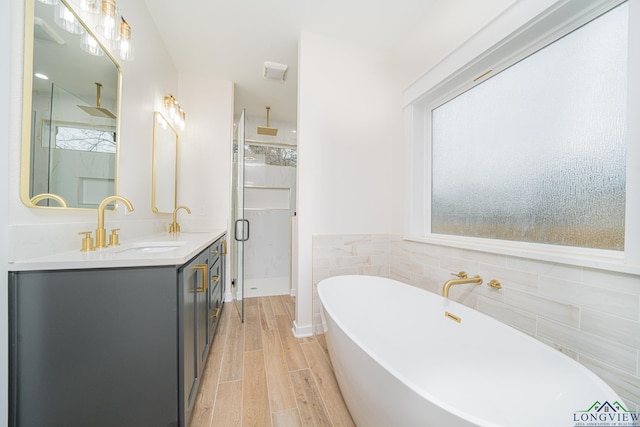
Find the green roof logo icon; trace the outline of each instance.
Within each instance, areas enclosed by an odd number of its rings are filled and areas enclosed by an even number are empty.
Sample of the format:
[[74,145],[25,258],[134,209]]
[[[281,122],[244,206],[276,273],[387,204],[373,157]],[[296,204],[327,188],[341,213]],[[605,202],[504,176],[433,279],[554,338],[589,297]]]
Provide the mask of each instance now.
[[615,402],[604,401],[603,404],[599,401],[594,402],[588,409],[574,412],[573,417],[574,427],[593,426],[615,426],[640,427],[640,414],[626,409],[623,404],[616,400]]

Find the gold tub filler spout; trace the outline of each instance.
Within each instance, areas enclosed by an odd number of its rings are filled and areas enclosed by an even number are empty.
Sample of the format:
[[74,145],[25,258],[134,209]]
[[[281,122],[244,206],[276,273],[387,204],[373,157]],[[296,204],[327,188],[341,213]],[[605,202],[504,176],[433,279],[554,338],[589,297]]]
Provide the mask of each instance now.
[[458,277],[457,279],[453,279],[449,280],[443,285],[442,292],[442,297],[448,298],[449,290],[452,286],[464,284],[474,284],[478,285],[482,284],[483,280],[479,275],[469,278],[466,272],[461,271],[458,273],[452,273],[452,275]]

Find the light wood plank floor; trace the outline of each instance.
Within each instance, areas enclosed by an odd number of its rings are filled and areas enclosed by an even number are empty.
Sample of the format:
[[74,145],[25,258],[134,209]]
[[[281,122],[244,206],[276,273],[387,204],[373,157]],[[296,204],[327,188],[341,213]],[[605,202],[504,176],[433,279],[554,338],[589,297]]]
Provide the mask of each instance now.
[[345,405],[334,375],[323,335],[300,339],[294,337],[291,330],[294,310],[294,298],[289,296],[245,298],[245,324],[241,323],[236,309],[232,303],[226,303],[203,376],[200,391],[194,408],[190,427],[312,427],[327,426],[340,427],[355,426]]

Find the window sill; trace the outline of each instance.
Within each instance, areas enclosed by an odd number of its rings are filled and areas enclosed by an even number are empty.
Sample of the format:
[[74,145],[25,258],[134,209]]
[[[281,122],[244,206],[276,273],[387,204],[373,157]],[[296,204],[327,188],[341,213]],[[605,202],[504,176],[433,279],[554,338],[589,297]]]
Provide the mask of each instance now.
[[630,274],[640,274],[640,265],[625,263],[624,252],[600,250],[517,242],[478,238],[438,235],[429,236],[404,236],[404,240],[430,244],[498,254],[509,256],[584,267]]

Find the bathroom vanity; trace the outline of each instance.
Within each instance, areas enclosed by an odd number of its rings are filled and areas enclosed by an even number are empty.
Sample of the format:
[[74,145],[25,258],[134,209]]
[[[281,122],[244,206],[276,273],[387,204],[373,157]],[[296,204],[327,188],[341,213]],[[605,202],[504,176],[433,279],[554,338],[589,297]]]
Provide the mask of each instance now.
[[221,232],[179,234],[168,240],[151,239],[91,253],[63,254],[16,264],[9,274],[10,323],[9,347],[9,426],[187,426],[221,312],[225,288],[224,272],[225,234]]

